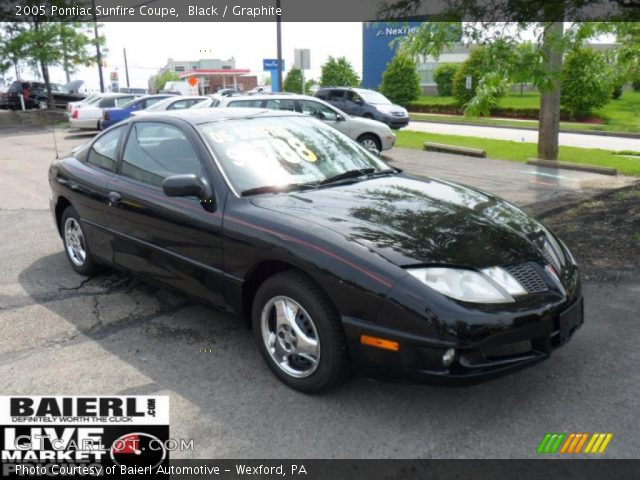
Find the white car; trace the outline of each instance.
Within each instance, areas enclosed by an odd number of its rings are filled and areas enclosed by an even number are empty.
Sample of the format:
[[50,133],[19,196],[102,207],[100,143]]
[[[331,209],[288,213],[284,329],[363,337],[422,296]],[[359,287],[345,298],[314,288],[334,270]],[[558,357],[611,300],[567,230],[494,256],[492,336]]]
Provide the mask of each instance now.
[[70,127],[78,129],[82,129],[99,130],[99,121],[102,116],[102,112],[104,108],[117,107],[122,105],[139,96],[134,94],[127,94],[113,93],[111,94],[105,94],[100,97],[93,103],[84,105],[80,108],[77,108],[72,111],[69,119]]
[[96,104],[105,94],[97,92],[99,93],[90,93],[87,97],[80,101],[70,102],[67,104],[66,113],[69,120],[72,116],[74,111],[77,109]]
[[206,99],[201,101],[195,105],[190,108],[196,109],[207,108],[214,108],[218,106],[224,97],[220,95],[214,94],[210,94],[205,97]]
[[378,152],[392,148],[396,140],[396,136],[386,124],[375,120],[351,116],[331,105],[317,98],[298,94],[265,94],[261,95],[223,97],[216,107],[245,108],[263,108],[277,110],[285,110],[298,112],[314,117],[335,128],[359,143],[368,150]]
[[148,112],[153,113],[160,111],[166,111],[188,109],[209,98],[205,96],[174,96],[160,101],[143,110],[136,111],[132,112],[132,116],[144,115]]

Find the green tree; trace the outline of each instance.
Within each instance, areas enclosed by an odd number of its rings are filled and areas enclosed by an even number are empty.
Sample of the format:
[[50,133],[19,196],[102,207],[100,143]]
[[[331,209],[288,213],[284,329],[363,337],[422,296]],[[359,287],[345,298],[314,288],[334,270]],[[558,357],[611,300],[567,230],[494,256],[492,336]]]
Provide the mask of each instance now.
[[322,87],[337,86],[358,86],[360,83],[360,79],[358,75],[355,71],[351,63],[344,57],[335,58],[330,56],[325,64],[321,68],[321,73],[320,84]]
[[305,81],[305,93],[308,94],[311,90],[311,88],[318,84],[317,80],[313,79],[310,79]]
[[539,65],[540,59],[533,44],[529,40],[517,45],[515,50],[509,77],[509,81],[520,86],[520,93],[522,94],[524,89],[524,85],[533,83],[539,69]]
[[287,92],[296,93],[302,93],[303,85],[303,75],[301,70],[293,66],[286,75],[283,82],[283,91]]
[[[22,28],[13,36],[11,51],[19,54],[19,58],[29,64],[37,65],[47,89],[48,97],[48,108],[54,108],[49,69],[53,66],[66,66],[68,71],[73,71],[80,65],[88,66],[95,63],[92,48],[97,44],[104,45],[104,38],[100,37],[95,41],[90,25],[80,22],[79,18],[71,17],[66,18],[64,23],[53,22],[51,18],[36,13],[26,17]],[[72,3],[68,1],[56,0],[56,5],[60,7],[71,7]],[[35,6],[37,2],[29,0],[25,4]],[[34,8],[33,12],[38,12],[38,8]],[[55,20],[61,20],[57,16]]]
[[421,88],[416,64],[411,56],[401,53],[396,55],[388,65],[383,75],[380,91],[393,102],[402,105],[406,105],[410,102],[417,99],[422,92]]
[[458,64],[448,63],[439,65],[435,70],[434,75],[434,81],[436,82],[438,94],[440,96],[453,96],[453,80],[455,75],[460,67]]
[[588,47],[579,47],[567,54],[565,58],[562,73],[562,86],[561,103],[573,117],[583,117],[587,115],[594,109],[602,107],[610,101],[616,78],[612,67],[607,63],[605,55]]
[[[489,61],[487,49],[482,47],[475,47],[470,52],[468,57],[456,72],[453,78],[452,93],[459,105],[464,106],[475,97],[480,81],[484,76],[489,66]],[[468,77],[470,77],[470,86],[468,83]]]
[[[558,156],[561,81],[563,54],[602,33],[602,26],[595,22],[572,22],[566,28],[562,20],[569,18],[585,6],[583,0],[543,0],[534,14],[545,21],[535,22],[471,22],[467,23],[443,22],[426,22],[402,43],[402,47],[414,54],[427,55],[438,58],[444,48],[459,42],[461,38],[469,45],[482,45],[488,52],[481,77],[490,77],[481,82],[480,78],[472,87],[473,97],[487,96],[471,101],[470,95],[463,95],[466,105],[465,113],[473,114],[484,108],[496,98],[504,87],[504,83],[514,78],[514,70],[518,64],[514,60],[514,53],[525,37],[533,39],[533,69],[529,73],[532,77],[531,82],[541,93],[538,151],[538,158],[556,160]],[[492,7],[478,6],[474,0],[453,0],[448,2],[446,14],[453,15],[457,18],[469,14],[476,18],[488,18],[495,15],[493,10],[481,10],[485,8],[499,8],[492,2],[487,3]],[[499,7],[503,18],[525,18],[534,15],[531,11],[522,13],[529,3],[518,0],[500,0]],[[388,8],[408,9],[407,4],[419,6],[419,0],[403,0]],[[477,88],[482,83],[485,88]]]
[[4,23],[0,32],[0,72],[4,73],[13,68],[15,75],[15,79],[19,79],[21,75],[20,72],[20,63],[24,49],[24,43],[20,33],[24,30],[24,26],[20,23]]
[[173,71],[167,70],[153,78],[153,82],[155,87],[157,91],[163,90],[167,82],[172,81],[179,81],[180,79],[179,75]]

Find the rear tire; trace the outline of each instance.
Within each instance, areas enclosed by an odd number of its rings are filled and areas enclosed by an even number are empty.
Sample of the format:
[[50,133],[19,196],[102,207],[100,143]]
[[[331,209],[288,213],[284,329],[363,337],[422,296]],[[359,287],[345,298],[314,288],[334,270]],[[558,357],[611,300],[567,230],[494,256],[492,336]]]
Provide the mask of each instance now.
[[65,253],[73,269],[82,275],[91,276],[97,273],[99,268],[92,256],[83,230],[81,224],[80,218],[74,208],[70,206],[64,210],[61,220],[61,229]]
[[254,335],[260,351],[266,363],[278,378],[293,389],[306,393],[319,393],[333,388],[343,380],[348,372],[348,355],[344,333],[337,311],[320,287],[306,275],[296,271],[285,271],[266,280],[257,291],[253,302],[252,319]]

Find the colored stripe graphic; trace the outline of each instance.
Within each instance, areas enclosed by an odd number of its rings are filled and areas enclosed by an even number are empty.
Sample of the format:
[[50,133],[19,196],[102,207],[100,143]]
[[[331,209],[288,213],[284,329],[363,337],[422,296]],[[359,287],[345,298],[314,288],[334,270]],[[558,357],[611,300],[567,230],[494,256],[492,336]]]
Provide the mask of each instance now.
[[590,454],[600,453],[598,454],[604,453],[613,435],[612,433],[594,433],[587,445],[584,453],[592,453]]
[[584,433],[557,433],[554,432],[545,434],[537,449],[537,454],[553,454],[557,453],[568,454],[577,454],[581,453],[600,454],[604,453],[613,436],[613,433]]
[[547,433],[540,444],[537,450],[537,453],[548,454],[552,454],[556,452],[566,435],[565,433]]

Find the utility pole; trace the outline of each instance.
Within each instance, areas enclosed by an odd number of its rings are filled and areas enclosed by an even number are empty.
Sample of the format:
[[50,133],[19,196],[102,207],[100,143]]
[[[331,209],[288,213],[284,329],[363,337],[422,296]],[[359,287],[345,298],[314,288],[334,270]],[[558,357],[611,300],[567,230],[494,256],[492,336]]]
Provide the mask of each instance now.
[[94,36],[96,44],[96,59],[98,64],[98,68],[100,85],[100,89],[101,93],[105,92],[103,75],[102,68],[102,60],[99,43],[98,27],[97,22],[95,0],[92,0],[92,6],[94,29]]
[[130,87],[129,76],[128,66],[127,59],[126,48],[123,48],[124,60],[125,69],[126,81],[127,87]]
[[[277,91],[282,93],[282,85],[283,81],[282,76],[282,49],[281,26],[281,15],[277,15],[276,21],[277,23]],[[281,7],[280,0],[276,0],[276,8],[278,11]]]

